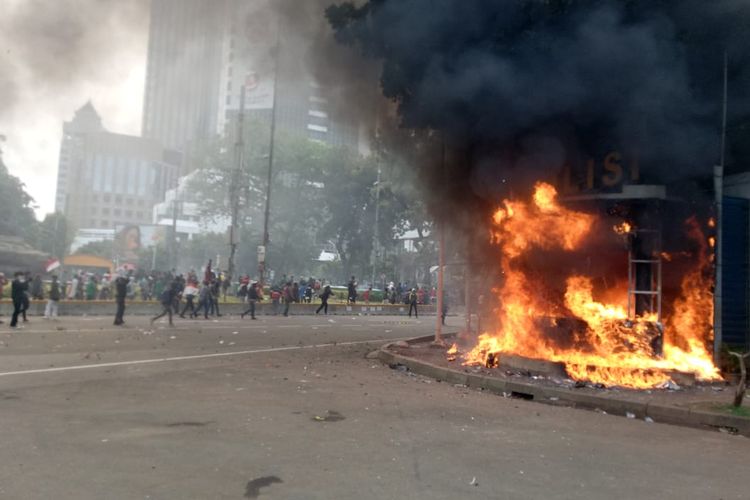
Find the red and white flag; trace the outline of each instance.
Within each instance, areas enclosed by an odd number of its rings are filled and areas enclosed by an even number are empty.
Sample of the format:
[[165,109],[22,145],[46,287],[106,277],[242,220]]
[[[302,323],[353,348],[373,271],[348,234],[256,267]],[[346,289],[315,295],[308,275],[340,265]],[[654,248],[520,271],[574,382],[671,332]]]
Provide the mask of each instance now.
[[47,273],[49,273],[60,267],[61,265],[60,261],[58,259],[50,258],[52,259],[48,259],[46,265],[45,269]]

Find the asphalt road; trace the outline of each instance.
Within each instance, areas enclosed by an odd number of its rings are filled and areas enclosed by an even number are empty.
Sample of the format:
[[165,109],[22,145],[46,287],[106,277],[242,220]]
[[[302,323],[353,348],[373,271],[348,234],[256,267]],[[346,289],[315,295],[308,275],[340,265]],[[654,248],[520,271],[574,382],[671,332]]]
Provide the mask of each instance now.
[[127,329],[113,329],[110,318],[67,318],[56,323],[33,319],[24,329],[12,332],[0,325],[0,499],[231,499],[254,498],[303,499],[451,499],[474,498],[521,499],[750,499],[750,487],[746,481],[749,444],[747,438],[665,425],[499,397],[414,376],[390,369],[364,355],[387,340],[431,333],[434,319],[409,320],[392,317],[271,317],[257,321],[222,318],[217,321],[178,321],[174,329],[160,323],[151,331],[146,318],[132,318]]

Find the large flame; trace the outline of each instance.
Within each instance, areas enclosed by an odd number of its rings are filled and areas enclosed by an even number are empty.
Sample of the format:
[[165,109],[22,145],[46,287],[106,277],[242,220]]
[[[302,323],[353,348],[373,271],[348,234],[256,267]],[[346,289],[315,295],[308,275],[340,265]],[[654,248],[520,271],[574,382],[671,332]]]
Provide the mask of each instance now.
[[[669,381],[671,371],[690,372],[703,381],[720,378],[706,345],[712,337],[713,300],[711,294],[711,252],[696,220],[688,221],[689,237],[701,243],[697,266],[683,278],[680,297],[675,301],[671,316],[659,324],[655,315],[629,319],[625,302],[610,304],[594,299],[594,285],[591,278],[573,273],[567,278],[562,297],[528,266],[523,257],[533,250],[553,250],[574,251],[583,246],[596,220],[593,215],[568,209],[559,204],[555,187],[545,183],[537,183],[532,203],[506,200],[493,216],[492,240],[501,248],[504,279],[498,290],[497,331],[480,334],[477,345],[464,356],[464,364],[493,365],[505,353],[565,363],[568,374],[574,379],[633,388],[650,388]],[[599,296],[627,298],[627,290],[611,287]],[[613,228],[619,234],[630,233],[632,226],[626,223]],[[663,356],[657,356],[656,342],[661,340],[663,327]],[[567,339],[556,338],[556,332],[568,331]],[[571,324],[561,326],[562,317]]]

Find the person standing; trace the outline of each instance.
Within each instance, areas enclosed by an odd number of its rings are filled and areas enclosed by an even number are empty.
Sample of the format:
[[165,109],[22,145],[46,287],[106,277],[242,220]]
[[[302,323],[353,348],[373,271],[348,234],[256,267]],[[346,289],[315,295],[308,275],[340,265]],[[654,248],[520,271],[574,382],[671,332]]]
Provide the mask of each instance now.
[[316,310],[316,314],[319,314],[322,309],[327,316],[328,306],[328,301],[332,293],[330,285],[326,285],[323,291],[320,296],[322,301],[320,307]]
[[97,293],[97,286],[96,277],[92,274],[89,278],[88,282],[86,286],[86,295],[85,297],[87,301],[91,301],[96,299]]
[[252,320],[256,320],[255,313],[256,307],[256,303],[259,299],[257,283],[253,282],[249,286],[247,290],[247,295],[248,309],[241,314],[241,320],[246,314],[250,313]]
[[37,273],[32,280],[30,289],[31,297],[35,300],[43,300],[43,284],[41,276]]
[[123,325],[124,323],[125,301],[128,294],[128,286],[130,280],[121,273],[115,281],[114,285],[115,291],[115,299],[117,308],[114,323],[114,325],[119,326]]
[[288,317],[289,313],[290,305],[294,300],[294,291],[292,283],[287,283],[283,290],[283,295],[285,307],[284,308],[283,316]]
[[409,307],[409,317],[411,317],[413,310],[414,312],[415,318],[418,318],[418,313],[417,309],[418,297],[416,290],[412,289],[408,295]]
[[12,328],[17,328],[18,317],[22,314],[24,301],[26,298],[27,285],[24,273],[20,272],[15,272],[13,280],[11,284],[11,296],[14,308],[10,326]]
[[198,292],[198,289],[193,282],[188,282],[184,290],[183,295],[185,297],[186,303],[181,313],[179,314],[181,318],[185,318],[185,313],[189,308],[191,313],[191,317],[193,316],[196,310],[194,304],[194,298]]
[[211,285],[210,293],[211,305],[210,303],[212,316],[215,310],[216,317],[221,317],[219,306],[219,301],[221,294],[221,283],[218,279],[214,279]]
[[357,289],[356,291],[357,283],[355,277],[352,275],[347,287],[348,291],[348,297],[347,302],[350,304],[355,304],[357,297]]
[[58,316],[58,309],[59,303],[61,296],[60,285],[58,281],[58,277],[53,274],[49,292],[47,306],[46,304],[44,319],[56,319]]
[[282,298],[282,295],[277,288],[272,288],[270,296],[271,296],[273,313],[274,316],[278,315],[280,308],[280,302]]
[[27,312],[30,307],[30,291],[29,286],[31,282],[31,276],[30,272],[25,272],[25,286],[22,297],[22,309],[21,311],[23,319],[23,322],[28,322],[27,316]]
[[177,282],[171,282],[163,291],[160,297],[160,301],[163,311],[159,314],[151,319],[150,324],[152,325],[159,319],[168,314],[169,321],[169,325],[173,327],[173,307],[174,299],[178,291],[179,286]]
[[4,274],[5,273],[0,272],[0,299],[2,299],[3,298],[4,288],[7,283],[7,280]]
[[68,300],[74,300],[76,295],[76,291],[78,286],[78,275],[74,274],[69,285],[69,287],[67,295]]

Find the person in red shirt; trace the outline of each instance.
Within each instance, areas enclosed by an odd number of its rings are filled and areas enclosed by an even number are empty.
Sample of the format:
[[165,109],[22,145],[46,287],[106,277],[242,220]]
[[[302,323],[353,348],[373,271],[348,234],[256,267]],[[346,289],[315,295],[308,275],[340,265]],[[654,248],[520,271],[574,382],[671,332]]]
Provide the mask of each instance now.
[[273,309],[273,313],[274,315],[278,315],[280,304],[281,294],[278,289],[274,288],[271,292],[271,298]]
[[363,299],[366,304],[369,304],[371,291],[372,291],[372,287],[370,286],[363,294]]

